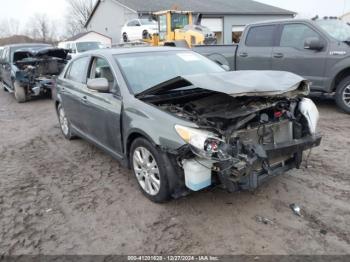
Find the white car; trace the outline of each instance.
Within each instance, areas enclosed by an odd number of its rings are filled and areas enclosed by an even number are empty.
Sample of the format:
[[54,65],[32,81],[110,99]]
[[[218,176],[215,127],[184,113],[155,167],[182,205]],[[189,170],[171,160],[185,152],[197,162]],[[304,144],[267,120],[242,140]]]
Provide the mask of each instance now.
[[64,48],[69,50],[69,55],[70,53],[71,57],[75,57],[77,55],[87,51],[105,48],[105,47],[102,43],[95,41],[69,41],[65,42],[60,42],[58,45],[59,48]]
[[156,21],[147,19],[135,19],[127,22],[122,28],[121,34],[123,42],[127,42],[132,41],[139,40],[147,38],[155,33],[158,33],[158,24]]

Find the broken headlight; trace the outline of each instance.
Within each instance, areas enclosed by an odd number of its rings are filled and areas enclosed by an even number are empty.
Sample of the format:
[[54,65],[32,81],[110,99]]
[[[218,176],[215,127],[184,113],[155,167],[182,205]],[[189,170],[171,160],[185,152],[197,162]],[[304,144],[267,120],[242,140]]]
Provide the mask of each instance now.
[[217,135],[211,132],[204,130],[177,125],[175,125],[175,129],[178,134],[184,141],[188,143],[191,147],[192,152],[201,157],[208,158],[212,158],[217,156],[220,152],[220,148],[224,141],[220,139]]
[[310,133],[312,134],[316,134],[318,121],[319,121],[319,112],[316,106],[312,100],[308,98],[303,98],[299,104],[299,110],[303,116],[304,116],[307,121]]

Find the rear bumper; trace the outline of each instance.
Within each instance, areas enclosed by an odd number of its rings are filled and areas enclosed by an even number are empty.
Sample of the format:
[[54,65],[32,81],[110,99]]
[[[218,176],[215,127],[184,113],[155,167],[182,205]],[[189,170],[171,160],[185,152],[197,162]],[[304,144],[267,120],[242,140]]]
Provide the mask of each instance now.
[[[221,171],[217,172],[220,182],[227,191],[232,192],[242,190],[254,189],[268,180],[282,174],[291,169],[295,168],[299,168],[302,161],[302,152],[304,151],[320,145],[322,138],[320,135],[309,136],[284,143],[260,146],[258,150],[255,151],[255,156],[248,160],[248,163],[250,160],[251,165],[242,170],[241,175],[237,176],[237,171],[234,177],[232,174],[234,166],[232,163],[231,168],[227,168],[230,163],[217,163],[221,166],[227,167]],[[272,165],[269,164],[269,160],[286,155],[286,160]],[[250,169],[251,166],[261,165],[261,169]]]

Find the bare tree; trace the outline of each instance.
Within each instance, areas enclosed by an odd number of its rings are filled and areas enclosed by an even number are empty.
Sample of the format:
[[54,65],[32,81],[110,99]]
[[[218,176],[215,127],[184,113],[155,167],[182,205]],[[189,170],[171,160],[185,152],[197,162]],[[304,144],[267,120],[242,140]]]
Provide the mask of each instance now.
[[69,11],[66,18],[67,22],[67,34],[71,35],[71,36],[81,32],[84,31],[84,27],[86,23],[92,12],[96,2],[96,0],[66,0],[69,6]]
[[32,17],[29,20],[27,27],[28,28],[26,34],[34,39],[39,40],[43,42],[53,42],[55,37],[55,32],[56,32],[54,23],[50,20],[46,14],[37,14]]
[[0,37],[8,37],[14,35],[18,35],[20,32],[20,22],[17,20],[12,18],[10,19],[5,19],[1,21],[0,22],[0,29],[1,27],[0,33]]

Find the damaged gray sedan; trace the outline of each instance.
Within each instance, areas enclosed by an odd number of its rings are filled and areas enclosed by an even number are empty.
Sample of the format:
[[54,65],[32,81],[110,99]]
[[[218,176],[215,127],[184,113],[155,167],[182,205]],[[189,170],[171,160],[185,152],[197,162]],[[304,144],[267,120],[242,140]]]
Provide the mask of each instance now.
[[56,108],[63,135],[68,139],[78,136],[90,141],[132,169],[141,190],[152,201],[161,202],[215,185],[220,185],[230,192],[256,188],[262,183],[293,168],[299,168],[302,161],[303,152],[319,145],[322,137],[317,134],[318,111],[314,103],[305,97],[309,92],[309,82],[292,73],[272,71],[247,71],[227,72],[215,63],[200,55],[189,50],[163,47],[164,48],[140,48],[100,50],[87,53],[75,58],[66,68],[58,79]]

